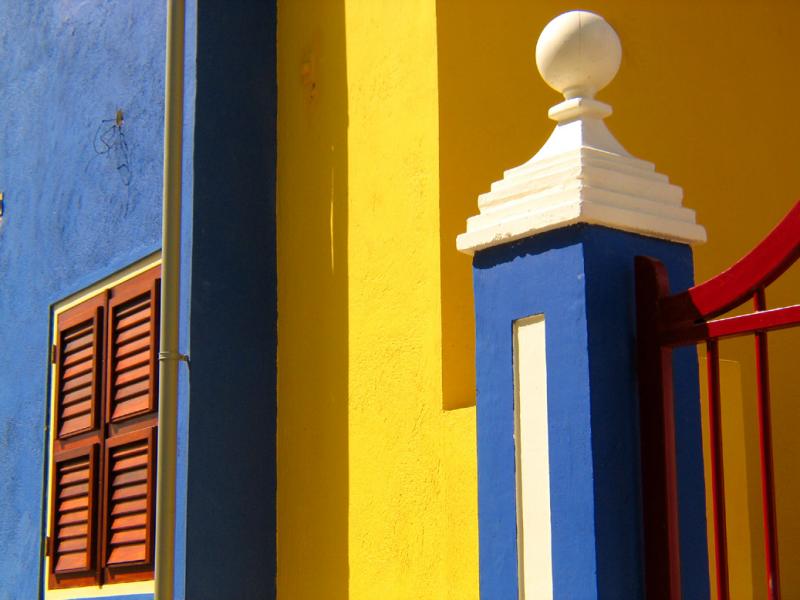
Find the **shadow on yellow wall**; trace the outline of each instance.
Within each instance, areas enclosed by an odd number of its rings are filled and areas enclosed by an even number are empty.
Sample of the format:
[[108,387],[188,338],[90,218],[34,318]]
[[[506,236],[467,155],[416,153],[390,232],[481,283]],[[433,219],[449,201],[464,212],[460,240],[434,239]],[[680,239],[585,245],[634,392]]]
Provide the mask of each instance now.
[[[379,3],[368,0],[290,0],[278,3],[278,265],[279,269],[278,426],[278,586],[280,598],[417,597],[477,598],[475,409],[440,411],[475,406],[474,335],[470,258],[455,251],[455,237],[477,208],[477,197],[507,169],[523,163],[538,150],[553,128],[545,113],[560,98],[540,80],[532,60],[537,36],[548,20],[576,5],[557,0],[407,0]],[[632,154],[651,161],[686,191],[686,205],[696,209],[712,243],[697,250],[698,280],[718,273],[758,241],[800,195],[794,174],[799,157],[800,120],[787,109],[800,90],[792,62],[800,53],[800,40],[793,34],[800,4],[785,2],[591,0],[578,7],[600,12],[621,35],[624,62],[615,81],[599,95],[617,111],[607,123]],[[776,438],[789,449],[797,447],[792,428],[800,403],[795,395],[776,395]],[[800,502],[791,462],[778,463],[779,488],[783,499]],[[779,344],[774,351],[776,372],[791,373],[797,363]],[[798,287],[796,274],[771,299],[785,303]],[[744,415],[745,461],[751,461],[752,421]],[[789,526],[784,549],[800,548],[800,532]],[[787,573],[787,590],[800,590],[799,571]],[[745,387],[753,374],[743,365],[741,377]],[[430,16],[436,6],[435,40]],[[797,562],[789,553],[786,571]]]
[[[455,251],[454,237],[464,229],[466,218],[477,212],[477,196],[502,176],[503,170],[522,164],[540,148],[554,125],[546,117],[547,109],[561,98],[540,79],[532,59],[538,34],[551,18],[570,9],[593,10],[604,16],[620,35],[623,51],[622,65],[616,78],[599,97],[616,111],[607,121],[612,132],[633,155],[650,161],[685,191],[684,204],[698,211],[698,221],[708,229],[709,243],[694,249],[698,282],[717,274],[747,252],[776,224],[800,195],[800,186],[795,175],[800,159],[800,119],[784,103],[800,94],[800,78],[795,76],[800,44],[794,25],[800,15],[800,3],[787,1],[707,0],[700,2],[685,0],[588,0],[577,4],[560,0],[524,1],[439,0],[437,4],[439,80],[442,338],[444,407],[453,408],[474,403],[474,337],[470,258]],[[800,561],[800,519],[793,508],[800,503],[800,482],[795,475],[800,455],[800,442],[795,432],[800,421],[800,388],[789,377],[797,365],[798,335],[792,347],[789,333],[771,334],[770,346],[774,384],[774,420],[779,521],[785,594],[800,597],[800,571],[792,567]],[[732,506],[731,527],[750,522],[750,530],[733,532],[733,539],[750,541],[748,547],[734,553],[738,560],[751,559],[737,576],[752,572],[754,598],[762,597],[764,572],[761,536],[757,426],[754,400],[755,378],[751,339],[722,344],[723,357],[740,363],[744,405],[737,408],[735,398],[723,406],[740,413],[739,435],[734,436],[731,461],[744,471],[732,478],[727,491],[742,498]],[[770,307],[798,303],[799,268],[768,290]]]
[[440,226],[442,325],[443,404],[446,409],[475,404],[474,329],[471,257],[456,251],[454,238],[465,229],[466,218],[477,212],[477,197],[502,176],[503,170],[519,165],[529,159],[544,142],[552,128],[546,116],[547,108],[557,102],[557,97],[539,78],[532,60],[536,37],[543,26],[560,11],[546,2],[491,2],[451,0],[438,0],[437,7],[439,104]]
[[[738,360],[720,360],[723,454],[727,524],[726,530],[730,569],[730,583],[732,598],[767,598],[761,492],[761,473],[758,426],[756,381],[752,372],[756,359],[752,337],[722,341],[719,349]],[[769,349],[772,359],[770,374],[772,397],[778,532],[781,585],[784,597],[796,597],[799,588],[797,571],[794,567],[800,559],[800,520],[797,515],[798,487],[796,479],[797,466],[800,462],[800,446],[796,435],[800,394],[796,384],[797,379],[796,366],[790,366],[790,361],[773,358],[784,349],[800,347],[800,329],[778,331],[769,334]],[[709,454],[706,370],[706,358],[701,346],[700,373],[704,453]],[[710,483],[706,488],[710,569],[712,576],[712,597],[716,597],[713,528]],[[705,460],[706,482],[710,481],[710,463]]]
[[[697,248],[697,280],[704,280],[726,267],[764,236],[800,195],[792,177],[800,152],[794,142],[800,133],[800,119],[766,106],[797,93],[800,83],[792,74],[793,60],[800,52],[800,41],[792,34],[791,16],[800,13],[800,5],[788,1],[756,2],[733,0],[631,2],[627,0],[589,0],[578,7],[602,14],[621,35],[623,62],[616,80],[601,95],[601,99],[612,104],[616,114],[608,119],[609,126],[624,146],[636,156],[649,160],[686,191],[685,203],[698,211],[698,221],[707,227],[711,244]],[[538,33],[552,17],[579,6],[562,0],[481,2],[477,0],[441,0],[437,3],[439,80],[441,248],[445,405],[451,407],[474,404],[474,344],[470,258],[455,251],[454,237],[463,230],[466,218],[477,212],[477,197],[507,169],[523,163],[539,149],[554,125],[545,114],[560,97],[545,85],[534,68],[533,53]]]
[[278,88],[279,92],[277,213],[278,217],[278,337],[278,481],[277,504],[278,560],[277,583],[281,598],[318,598],[343,599],[348,597],[348,289],[347,266],[348,169],[347,158],[347,79],[345,53],[344,1],[330,0],[323,2],[293,0],[278,3]]
[[[764,596],[760,582],[763,577],[763,553],[760,542],[760,514],[758,468],[758,448],[754,446],[755,425],[747,417],[748,411],[744,400],[751,400],[742,387],[741,369],[738,361],[720,360],[720,391],[725,400],[725,409],[722,413],[722,427],[725,444],[723,448],[723,459],[726,489],[727,535],[729,563],[736,566],[730,572],[730,589],[733,597],[749,597],[760,598]],[[703,451],[707,456],[710,451],[708,427],[708,402],[706,373],[707,365],[705,356],[700,356],[699,361],[703,440]],[[715,551],[711,488],[710,483],[706,489],[706,509],[710,564],[712,598],[717,598],[714,561]],[[711,482],[710,462],[706,460],[704,466],[706,482]]]
[[436,48],[434,1],[426,0],[379,3],[368,0],[279,2],[278,27],[278,263],[279,267],[278,410],[278,595],[289,600],[354,598],[464,600],[477,597],[477,533],[474,410],[442,412],[440,344]]

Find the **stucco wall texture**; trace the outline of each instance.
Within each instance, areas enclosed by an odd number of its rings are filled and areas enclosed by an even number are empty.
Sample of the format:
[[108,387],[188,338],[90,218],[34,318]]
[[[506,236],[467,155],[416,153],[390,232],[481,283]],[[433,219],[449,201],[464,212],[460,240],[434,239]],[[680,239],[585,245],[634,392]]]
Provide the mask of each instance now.
[[[547,321],[547,394],[553,598],[638,598],[642,596],[640,477],[635,342],[634,255],[658,257],[671,271],[673,290],[685,289],[692,283],[692,256],[688,246],[595,226],[578,225],[478,252],[474,261],[478,388],[477,411],[481,558],[480,579],[482,598],[516,597],[518,571],[515,446],[514,373],[512,353],[512,322],[529,315],[544,314]],[[679,492],[684,594],[689,598],[708,598],[708,584],[696,354],[693,348],[675,352],[676,396],[686,400],[676,407]]]
[[[6,212],[0,224],[0,545],[0,598],[28,599],[38,597],[42,537],[46,397],[51,304],[159,249],[161,241],[162,166],[166,3],[156,0],[132,3],[44,1],[27,3],[3,3],[0,7],[1,76],[5,101],[0,120],[0,191],[5,192]],[[229,5],[186,1],[185,46],[180,350],[191,355],[196,385],[190,390],[188,365],[180,365],[176,499],[175,598],[274,597],[275,395],[275,36],[275,3],[256,0]],[[228,412],[220,413],[221,397]],[[114,119],[121,109],[122,124]]]
[[[443,324],[443,375],[445,404],[464,405],[473,377],[472,282],[469,257],[453,251],[453,238],[463,230],[465,218],[477,212],[476,198],[507,169],[526,162],[542,145],[554,126],[546,111],[561,98],[540,79],[533,58],[536,41],[543,27],[558,14],[577,8],[599,12],[620,35],[623,55],[619,74],[597,97],[613,106],[614,114],[605,120],[613,134],[635,156],[654,162],[659,172],[684,189],[684,205],[696,210],[698,222],[707,228],[709,242],[695,248],[695,277],[699,283],[727,268],[763,238],[800,196],[794,173],[800,157],[800,119],[780,111],[765,117],[765,102],[800,92],[800,80],[785,75],[800,52],[800,39],[792,33],[800,4],[784,0],[734,0],[678,1],[587,0],[579,4],[566,0],[509,0],[501,3],[437,0],[437,20],[441,252]],[[741,364],[742,427],[736,427],[733,411],[723,412],[723,437],[731,442],[731,466],[743,455],[746,477],[732,473],[725,494],[740,497],[732,506],[747,505],[747,513],[727,513],[747,542],[740,555],[751,555],[753,569],[733,569],[733,593],[760,598],[765,594],[753,343],[749,338],[721,343],[721,357]],[[800,521],[794,508],[800,501],[800,486],[794,474],[800,453],[795,434],[800,391],[791,372],[796,369],[797,329],[770,334],[774,435],[779,450],[776,466],[782,566],[800,562]],[[770,308],[796,303],[800,272],[797,266],[768,291]],[[800,595],[800,570],[786,568],[782,574],[783,592]]]
[[279,70],[278,255],[279,266],[278,429],[278,597],[289,600],[312,598],[472,598],[477,596],[477,529],[474,410],[442,411],[438,185],[438,116],[436,54],[436,5],[429,0],[378,3],[367,0],[328,1],[279,2],[278,34]]
[[[5,213],[0,222],[0,546],[0,599],[37,598],[42,528],[43,461],[50,315],[50,304],[160,247],[165,3],[155,0],[109,4],[100,0],[76,2],[33,1],[0,3],[0,86],[3,106],[0,117],[0,190],[5,194]],[[113,128],[116,109],[124,110],[122,131]],[[107,147],[96,137],[106,131],[110,151],[98,154]],[[123,133],[128,152],[123,150],[119,133]]]
[[[416,0],[378,4],[369,0],[279,1],[280,160],[278,177],[280,266],[278,586],[283,598],[348,597],[476,598],[478,586],[472,295],[469,259],[455,252],[453,238],[476,208],[476,197],[507,168],[522,163],[541,145],[552,125],[544,115],[558,97],[537,78],[531,59],[536,37],[548,20],[575,5],[561,0],[504,3]],[[0,598],[35,598],[40,540],[49,307],[54,302],[159,247],[165,3],[150,0],[131,2],[31,0],[0,3],[0,186],[7,210],[0,223],[0,287],[0,298]],[[599,10],[623,38],[623,63],[618,78],[600,97],[616,108],[608,125],[631,152],[652,161],[687,191],[686,200],[709,230],[710,244],[697,250],[698,280],[713,275],[753,245],[786,210],[798,193],[792,177],[800,120],[786,117],[778,128],[758,110],[766,98],[793,96],[799,83],[785,75],[800,43],[790,29],[800,8],[792,2],[650,2],[588,0],[581,8]],[[131,181],[120,169],[120,151],[98,155],[92,142],[122,108]],[[792,481],[792,461],[778,462],[779,511],[789,515],[800,490]],[[797,387],[776,404],[777,437],[789,441]],[[757,486],[749,483],[754,564],[760,564]],[[784,565],[796,562],[797,543],[782,545]],[[800,540],[800,520],[788,520],[788,537]],[[798,589],[800,572],[787,571],[787,589]],[[778,301],[796,287],[796,278],[776,291]],[[789,375],[792,354],[774,368]]]
[[[560,99],[537,75],[532,57],[538,34],[550,19],[577,6],[565,0],[483,2],[454,0],[414,0],[381,3],[368,0],[279,1],[279,131],[278,208],[279,251],[278,586],[281,598],[350,597],[474,598],[478,595],[473,294],[470,258],[455,251],[454,238],[477,208],[476,200],[504,171],[529,159],[552,131],[546,110]],[[786,0],[681,2],[668,1],[588,0],[579,7],[601,13],[622,37],[623,59],[618,77],[599,97],[615,107],[608,126],[634,155],[650,160],[686,192],[685,202],[708,229],[710,243],[696,250],[698,281],[717,273],[755,244],[791,205],[798,193],[793,178],[800,119],[782,117],[779,128],[759,110],[766,99],[795,93],[799,83],[785,76],[800,48],[791,28],[800,6]],[[791,509],[800,490],[792,481],[789,449],[778,466],[788,538],[800,539]],[[754,573],[762,576],[757,477],[737,492],[750,496]],[[788,442],[798,388],[787,385],[776,409],[782,416],[778,434]],[[745,443],[750,467],[757,463],[752,411]],[[789,301],[796,276],[773,299]],[[786,564],[794,564],[796,543],[785,545]],[[798,589],[798,571],[784,574],[791,589]],[[788,376],[792,353],[774,368]],[[758,584],[742,580],[743,591]]]

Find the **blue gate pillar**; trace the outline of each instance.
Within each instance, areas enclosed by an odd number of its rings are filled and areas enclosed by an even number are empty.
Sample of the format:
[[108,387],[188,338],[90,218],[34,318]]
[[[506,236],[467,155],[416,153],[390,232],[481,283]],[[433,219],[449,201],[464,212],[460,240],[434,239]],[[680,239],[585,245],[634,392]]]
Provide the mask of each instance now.
[[[548,112],[557,125],[545,145],[527,163],[510,170],[479,199],[479,214],[467,220],[467,231],[457,237],[458,250],[473,254],[476,325],[477,405],[481,598],[487,600],[526,599],[641,598],[644,593],[644,576],[635,323],[634,257],[641,254],[658,258],[667,266],[675,289],[689,287],[693,280],[691,243],[705,241],[705,230],[695,222],[694,211],[682,207],[682,190],[655,171],[654,164],[632,157],[609,132],[603,120],[612,110],[593,96],[613,79],[620,64],[621,48],[616,32],[598,15],[577,10],[558,17],[544,28],[536,47],[536,62],[543,79],[566,98]],[[693,350],[675,352],[677,445],[683,597],[709,597],[702,453],[696,358]]]

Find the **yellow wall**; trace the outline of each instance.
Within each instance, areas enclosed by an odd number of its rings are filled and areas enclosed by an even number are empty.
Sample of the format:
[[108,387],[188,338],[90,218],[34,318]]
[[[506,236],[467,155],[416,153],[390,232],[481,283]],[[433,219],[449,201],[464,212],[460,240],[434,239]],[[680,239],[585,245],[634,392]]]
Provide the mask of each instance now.
[[[470,260],[454,250],[454,238],[477,208],[476,199],[506,169],[523,163],[541,146],[552,128],[545,111],[559,99],[540,79],[531,60],[537,36],[549,19],[577,5],[557,0],[283,0],[279,2],[278,246],[279,274],[278,585],[280,598],[473,598],[477,596],[477,537],[472,300]],[[651,161],[686,191],[685,201],[708,231],[710,243],[696,250],[698,280],[716,274],[759,240],[800,195],[794,174],[800,155],[800,120],[790,108],[800,89],[793,62],[800,53],[800,39],[793,32],[800,4],[789,1],[587,0],[578,7],[601,12],[621,36],[624,57],[618,77],[600,96],[616,109],[607,123],[629,152]],[[747,391],[753,384],[747,344],[723,344],[723,357],[741,362],[743,459],[749,476],[737,478],[751,509],[758,504],[753,406]],[[789,508],[800,501],[792,460],[778,460],[783,565],[800,561],[800,521]],[[800,389],[779,384],[776,396],[776,439],[788,457],[797,453],[789,425]],[[759,552],[760,524],[751,530],[754,579],[764,576]],[[776,346],[773,350],[778,377],[789,377],[794,362]],[[796,275],[769,296],[786,303],[799,281]],[[788,593],[800,593],[800,570],[784,568]]]
[[279,1],[278,60],[279,116],[278,125],[278,313],[278,494],[277,501],[278,587],[281,599],[347,598],[349,576],[348,545],[349,478],[348,471],[348,293],[347,232],[348,223],[347,82],[343,1]]
[[[620,35],[624,55],[619,75],[598,97],[613,105],[615,114],[607,120],[611,130],[632,154],[651,161],[685,191],[685,204],[698,211],[698,221],[708,229],[709,243],[696,249],[697,280],[703,280],[726,268],[760,240],[800,196],[795,174],[800,158],[800,118],[781,108],[768,108],[800,93],[800,78],[794,76],[796,57],[800,55],[800,38],[794,34],[792,24],[800,15],[800,3],[787,0],[647,0],[589,0],[578,3],[552,0],[484,2],[479,0],[438,0],[441,222],[444,313],[445,389],[452,403],[461,404],[466,390],[457,388],[470,372],[473,339],[461,325],[469,319],[472,307],[462,301],[472,293],[468,258],[452,252],[452,238],[463,229],[466,217],[476,213],[476,198],[508,168],[524,163],[543,144],[553,126],[545,111],[560,99],[539,77],[532,59],[538,33],[553,16],[578,7],[602,14]],[[778,512],[785,593],[800,596],[800,571],[789,566],[800,563],[800,518],[794,508],[800,503],[800,482],[795,475],[800,455],[796,434],[800,388],[792,378],[800,331],[773,333],[770,347],[774,388]],[[752,341],[721,343],[721,356],[741,363],[742,406],[733,398],[728,412],[740,412],[744,446],[737,449],[749,477],[734,478],[728,490],[757,515],[749,534],[751,545],[738,555],[752,554],[756,598],[763,596],[763,561]],[[800,268],[768,292],[771,307],[799,302]],[[733,520],[744,523],[750,516],[734,513]],[[733,430],[726,436],[743,443]],[[733,538],[747,539],[740,530]]]
[[278,220],[279,241],[278,589],[280,598],[442,598],[465,599],[477,597],[477,533],[474,410],[442,411],[437,69],[435,4],[432,0],[279,2],[279,123]]
[[469,598],[475,594],[477,564],[473,411],[446,413],[441,410],[441,323],[439,266],[438,129],[435,3],[430,0],[383,2],[363,0],[346,3],[349,122],[349,224],[348,247],[350,317],[349,425],[350,429],[350,532],[351,596],[355,598]]
[[[736,565],[729,573],[730,592],[734,598],[764,597],[762,581],[763,573],[754,577],[754,569],[764,560],[755,536],[760,524],[761,514],[757,496],[752,498],[741,490],[758,490],[757,465],[748,464],[748,442],[754,439],[748,426],[744,409],[741,366],[738,362],[720,359],[720,392],[728,408],[722,414],[722,429],[725,442],[723,449],[723,466],[726,491],[725,496],[727,516],[727,540],[730,565]],[[715,546],[711,489],[711,471],[710,462],[705,460],[705,479],[709,482],[706,492],[707,533],[710,558],[715,556]],[[705,376],[701,376],[700,385],[702,411],[703,451],[707,456],[710,452],[707,385]],[[711,569],[712,598],[717,598],[713,563]],[[701,357],[699,362],[700,374],[705,375],[707,366],[705,357]]]

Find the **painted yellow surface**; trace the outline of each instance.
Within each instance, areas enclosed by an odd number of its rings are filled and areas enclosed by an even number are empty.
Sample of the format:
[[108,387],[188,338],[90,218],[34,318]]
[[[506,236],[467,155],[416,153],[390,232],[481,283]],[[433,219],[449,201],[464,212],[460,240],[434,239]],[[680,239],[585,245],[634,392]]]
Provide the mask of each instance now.
[[477,598],[477,529],[474,409],[442,411],[441,313],[439,271],[438,122],[435,3],[431,0],[388,2],[345,1],[279,3],[279,113],[278,226],[279,235],[278,584],[279,598]]
[[[160,264],[160,251],[128,267],[59,302],[54,306],[52,326],[52,339],[57,339],[57,326],[58,316],[65,311],[91,298]],[[137,582],[113,584],[101,586],[90,586],[53,590],[45,589],[45,600],[75,600],[81,598],[89,598],[151,593],[155,592],[153,580]],[[55,386],[51,385],[49,398],[50,432],[56,432],[56,412],[55,408],[57,397]],[[53,485],[52,478],[53,473],[51,468],[48,472],[46,507],[51,506],[50,491]],[[51,532],[51,514],[49,509],[46,514],[46,531]],[[53,457],[53,435],[48,439],[48,456]],[[50,381],[55,381],[56,373],[56,365],[51,365]],[[45,556],[45,573],[50,573],[50,557]]]
[[[478,583],[472,297],[470,259],[455,252],[454,238],[477,208],[477,197],[507,169],[528,160],[553,129],[545,111],[560,98],[539,79],[532,60],[537,35],[552,17],[577,6],[561,0],[286,0],[278,4],[278,262],[279,266],[278,435],[278,589],[280,598],[476,598]],[[800,43],[791,26],[800,14],[800,4],[788,1],[588,0],[579,7],[600,12],[620,34],[624,53],[619,76],[599,97],[615,107],[608,126],[633,154],[651,161],[686,191],[685,201],[708,231],[710,243],[696,250],[698,280],[725,268],[761,238],[800,195],[793,175],[800,158],[800,120],[788,109],[800,83],[792,74]],[[800,561],[800,521],[789,509],[800,502],[800,483],[790,474],[797,463],[785,458],[777,463],[782,564]],[[778,383],[776,390],[776,439],[785,457],[798,455],[793,429],[800,388]],[[735,460],[753,465],[754,414],[745,392],[740,430],[746,442]],[[741,363],[742,390],[752,389],[753,377],[744,346],[722,344],[722,357]],[[728,490],[741,486],[748,514],[761,506],[750,479],[738,475]],[[794,360],[776,335],[773,369],[788,378]],[[797,274],[769,293],[772,303],[796,302]],[[800,570],[785,568],[786,592],[800,595]],[[764,577],[758,545],[752,545],[752,579]],[[760,523],[751,523],[750,540],[760,540]]]
[[46,600],[79,600],[82,598],[100,598],[154,593],[154,580],[140,582],[124,583],[102,586],[93,586],[55,590],[48,590],[45,596]]
[[[463,230],[465,218],[476,213],[476,197],[502,176],[503,170],[524,163],[543,143],[554,126],[545,113],[560,97],[538,77],[532,55],[539,32],[554,16],[577,7],[601,13],[620,35],[624,55],[618,76],[598,97],[614,106],[614,115],[607,119],[610,129],[632,154],[651,161],[685,191],[685,204],[698,211],[698,221],[708,229],[709,243],[696,249],[697,280],[704,280],[728,267],[761,239],[800,196],[800,188],[794,176],[800,157],[800,119],[774,104],[800,92],[800,79],[793,77],[795,57],[800,56],[800,40],[791,26],[800,15],[800,2],[729,0],[680,1],[588,0],[579,4],[557,0],[491,2],[438,0],[441,253],[443,313],[444,382],[446,402],[466,404],[464,382],[471,377],[472,336],[468,323],[472,312],[469,258],[451,251],[455,234]],[[800,418],[800,390],[795,381],[800,331],[772,333],[770,347],[773,391],[780,546],[784,594],[800,597],[800,570],[790,567],[800,562],[800,517],[794,508],[800,503],[800,481],[795,475],[800,459],[800,442],[795,434]],[[737,455],[757,477],[758,462],[752,341],[722,342],[722,357],[740,362],[744,403],[743,428],[745,444]],[[768,290],[770,307],[798,303],[800,268]],[[734,570],[751,568],[756,582],[764,581],[762,530],[759,520],[752,524],[752,565],[734,565]],[[730,483],[728,490],[761,514],[757,478],[747,489],[741,476]],[[758,583],[753,597],[764,597]],[[733,515],[733,519],[744,523],[745,515]]]
[[[444,436],[449,415],[441,410],[441,334],[439,266],[438,133],[435,4],[429,0],[387,3],[362,0],[347,3],[346,14],[349,107],[349,222],[348,249],[350,318],[349,420],[350,430],[350,593],[352,598],[464,598],[474,591],[476,544],[475,526],[454,530],[448,521],[448,511],[468,511],[474,516],[474,502],[448,497],[449,460],[473,460],[474,451],[457,454],[458,437],[475,436],[467,427],[453,440]],[[465,548],[463,573],[448,569],[447,547]]]
[[[720,395],[725,400],[722,414],[723,460],[726,491],[725,496],[727,516],[727,534],[729,562],[737,567],[730,570],[730,591],[733,598],[764,597],[760,580],[754,578],[753,567],[759,564],[759,540],[754,536],[760,527],[759,478],[758,464],[748,460],[748,454],[758,453],[758,448],[747,448],[755,440],[746,418],[745,395],[743,390],[740,363],[728,360],[720,360]],[[712,598],[716,598],[716,566],[713,559],[715,552],[711,484],[711,470],[709,461],[705,461],[706,498],[707,531],[709,546]],[[709,457],[708,389],[705,376],[707,365],[705,356],[699,358],[702,414],[703,450],[705,455]]]
[[348,467],[348,313],[347,216],[348,212],[347,73],[345,58],[344,2],[337,1],[290,0],[278,2],[278,178],[277,182],[278,306],[277,541],[278,553],[277,586],[280,599],[347,598],[349,574],[348,529],[349,484]]

